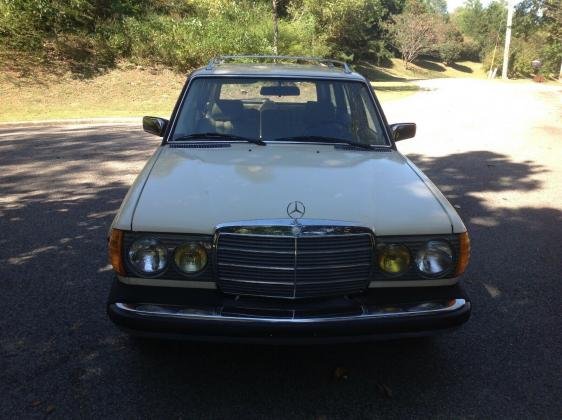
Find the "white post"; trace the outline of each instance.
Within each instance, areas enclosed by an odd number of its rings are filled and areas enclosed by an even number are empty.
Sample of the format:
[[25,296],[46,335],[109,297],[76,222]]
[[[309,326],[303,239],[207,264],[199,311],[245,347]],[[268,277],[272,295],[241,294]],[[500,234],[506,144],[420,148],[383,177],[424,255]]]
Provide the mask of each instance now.
[[278,28],[278,17],[277,0],[272,0],[273,18],[273,45],[274,55],[278,55],[278,33],[279,35]]
[[509,53],[511,34],[512,21],[513,17],[514,6],[512,0],[508,0],[508,11],[505,41],[503,59],[502,75],[502,79],[508,79],[508,75]]

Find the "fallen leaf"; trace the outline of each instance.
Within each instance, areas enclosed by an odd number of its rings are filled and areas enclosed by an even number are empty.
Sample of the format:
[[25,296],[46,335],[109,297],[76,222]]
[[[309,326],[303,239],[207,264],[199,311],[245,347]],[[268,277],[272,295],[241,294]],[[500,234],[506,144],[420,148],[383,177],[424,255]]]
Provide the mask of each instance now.
[[40,400],[36,400],[34,401],[30,404],[34,407],[35,407],[41,404],[42,402]]
[[46,410],[46,414],[48,415],[55,411],[55,406],[53,405],[49,405]]
[[334,374],[334,378],[337,380],[347,380],[349,371],[345,368],[341,367],[339,367],[335,369]]
[[387,398],[392,398],[393,394],[391,389],[385,384],[379,383],[377,386],[378,389],[381,394]]

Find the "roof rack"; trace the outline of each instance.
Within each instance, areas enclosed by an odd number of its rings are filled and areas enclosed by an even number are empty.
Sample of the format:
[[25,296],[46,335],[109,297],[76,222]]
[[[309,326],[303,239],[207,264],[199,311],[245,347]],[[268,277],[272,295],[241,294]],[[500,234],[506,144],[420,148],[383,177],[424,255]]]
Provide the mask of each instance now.
[[269,55],[221,55],[211,59],[206,67],[207,70],[213,70],[215,67],[228,61],[245,60],[251,60],[262,61],[266,60],[277,61],[284,61],[305,62],[323,64],[329,67],[341,66],[344,72],[348,74],[352,72],[349,66],[346,62],[342,61],[317,57],[297,56]]

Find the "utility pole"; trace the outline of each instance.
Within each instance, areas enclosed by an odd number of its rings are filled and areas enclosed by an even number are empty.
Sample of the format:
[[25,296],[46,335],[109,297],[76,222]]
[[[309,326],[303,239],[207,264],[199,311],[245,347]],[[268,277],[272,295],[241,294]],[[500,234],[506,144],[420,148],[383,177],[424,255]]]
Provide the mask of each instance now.
[[273,46],[274,54],[278,56],[278,17],[277,0],[272,0],[273,18],[274,33],[273,36]]
[[513,0],[508,0],[508,11],[505,41],[503,59],[502,75],[502,79],[508,80],[509,50],[510,46],[511,35],[511,31],[513,15],[514,7]]

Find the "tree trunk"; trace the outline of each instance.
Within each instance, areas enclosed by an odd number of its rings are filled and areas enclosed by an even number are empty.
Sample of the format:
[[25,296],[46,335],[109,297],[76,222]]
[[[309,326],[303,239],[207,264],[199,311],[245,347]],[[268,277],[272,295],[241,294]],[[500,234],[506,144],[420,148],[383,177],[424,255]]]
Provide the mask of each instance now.
[[278,53],[278,23],[277,0],[272,0],[273,16],[273,31],[274,29],[273,38],[273,50],[275,55],[279,54]]

